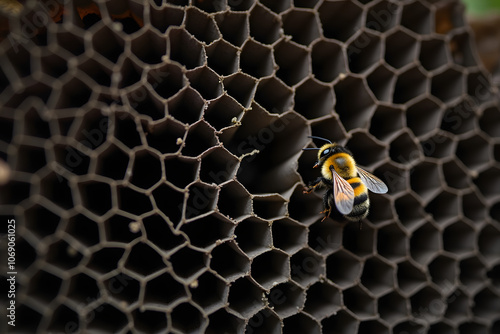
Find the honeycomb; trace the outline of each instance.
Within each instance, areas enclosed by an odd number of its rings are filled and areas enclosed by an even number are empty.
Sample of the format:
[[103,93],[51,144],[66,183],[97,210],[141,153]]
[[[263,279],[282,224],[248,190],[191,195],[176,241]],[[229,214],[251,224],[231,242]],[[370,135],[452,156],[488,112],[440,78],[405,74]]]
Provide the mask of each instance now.
[[[500,95],[477,56],[469,26],[465,23],[462,5],[456,1],[281,0],[27,1],[11,10],[2,4],[0,58],[0,219],[16,218],[17,320],[15,329],[2,322],[1,332],[44,333],[500,333]],[[314,169],[315,151],[301,151],[322,143],[306,138],[311,135],[324,137],[349,147],[358,163],[388,183],[389,194],[371,196],[371,212],[361,228],[334,215],[321,223],[322,193],[303,194],[304,186],[320,174]],[[2,238],[1,282],[6,282],[6,238]],[[6,317],[6,300],[2,298],[1,317]]]

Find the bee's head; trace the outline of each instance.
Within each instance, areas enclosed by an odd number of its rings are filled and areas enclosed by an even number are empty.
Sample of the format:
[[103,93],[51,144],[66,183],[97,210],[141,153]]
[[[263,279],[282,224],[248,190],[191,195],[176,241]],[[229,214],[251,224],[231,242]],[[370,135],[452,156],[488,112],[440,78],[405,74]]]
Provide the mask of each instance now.
[[330,143],[324,145],[319,148],[318,154],[318,158],[316,163],[313,167],[315,168],[322,165],[327,158],[336,153],[338,153],[339,149],[338,151],[339,146],[335,143]]

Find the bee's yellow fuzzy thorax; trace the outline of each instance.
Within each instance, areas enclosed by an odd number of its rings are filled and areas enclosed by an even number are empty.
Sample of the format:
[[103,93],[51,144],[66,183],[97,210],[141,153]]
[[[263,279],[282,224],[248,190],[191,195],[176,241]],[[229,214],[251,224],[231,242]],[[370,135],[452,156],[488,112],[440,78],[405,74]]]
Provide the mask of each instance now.
[[334,167],[336,172],[343,178],[349,178],[356,177],[357,173],[354,159],[349,154],[345,153],[336,153],[326,159],[323,163],[321,167],[322,176],[330,180],[333,178],[330,168],[330,165]]

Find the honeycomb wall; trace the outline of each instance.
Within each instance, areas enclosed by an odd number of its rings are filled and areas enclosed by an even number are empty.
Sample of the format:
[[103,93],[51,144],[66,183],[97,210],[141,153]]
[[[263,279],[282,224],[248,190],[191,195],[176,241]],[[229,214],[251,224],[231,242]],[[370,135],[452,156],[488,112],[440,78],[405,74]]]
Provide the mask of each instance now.
[[[24,333],[494,333],[500,332],[500,96],[476,56],[470,29],[463,20],[463,7],[456,1],[199,0],[133,1],[28,1],[10,11],[3,9],[0,51],[0,210],[3,217],[17,218],[17,326],[6,330]],[[371,196],[372,208],[361,228],[336,216],[322,221],[321,193],[303,194],[304,185],[319,175],[313,167],[316,152],[301,149],[322,144],[306,138],[310,135],[326,137],[348,147],[360,164],[388,183],[389,194]]]

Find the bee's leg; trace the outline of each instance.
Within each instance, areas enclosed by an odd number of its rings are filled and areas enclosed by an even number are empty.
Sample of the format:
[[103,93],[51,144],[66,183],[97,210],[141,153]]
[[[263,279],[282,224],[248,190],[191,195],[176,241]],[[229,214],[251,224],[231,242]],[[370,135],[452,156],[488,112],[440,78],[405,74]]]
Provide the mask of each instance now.
[[329,208],[321,212],[322,213],[327,213],[323,218],[321,221],[322,222],[327,218],[330,216],[331,212],[331,207],[329,207]]
[[320,177],[313,181],[306,187],[305,188],[303,192],[304,193],[308,194],[312,192],[315,188],[320,186],[324,186],[324,182],[322,177]]
[[325,210],[322,211],[321,214],[326,213],[327,213],[323,219],[320,221],[323,221],[330,216],[332,209],[332,207],[330,203],[330,197],[334,196],[333,195],[333,191],[330,189],[328,189],[325,193],[323,198],[323,202]]

